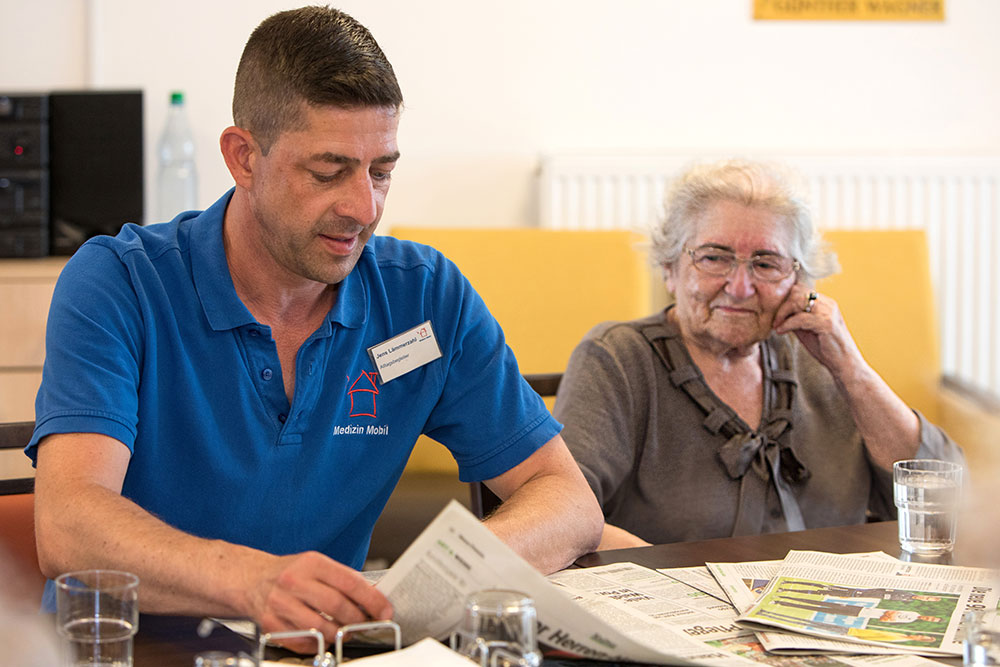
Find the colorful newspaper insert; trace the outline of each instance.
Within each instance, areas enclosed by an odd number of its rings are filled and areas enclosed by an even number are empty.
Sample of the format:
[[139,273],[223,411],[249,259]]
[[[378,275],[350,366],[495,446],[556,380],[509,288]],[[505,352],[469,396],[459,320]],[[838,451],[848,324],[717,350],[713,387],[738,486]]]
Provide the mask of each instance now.
[[804,551],[791,551],[785,558],[774,577],[755,604],[738,619],[743,623],[781,628],[795,632],[853,643],[892,647],[901,652],[914,652],[929,655],[961,655],[964,632],[961,621],[967,611],[982,608],[995,608],[998,600],[995,571],[978,568],[913,563]]

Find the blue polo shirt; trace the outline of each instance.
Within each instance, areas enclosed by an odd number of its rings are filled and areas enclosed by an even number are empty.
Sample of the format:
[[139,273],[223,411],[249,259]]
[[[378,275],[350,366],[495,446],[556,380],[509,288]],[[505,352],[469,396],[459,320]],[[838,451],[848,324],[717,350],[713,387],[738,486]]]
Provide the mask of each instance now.
[[[185,213],[171,222],[143,227],[127,224],[117,236],[91,238],[69,261],[57,282],[48,322],[43,380],[36,402],[36,429],[26,452],[34,459],[38,440],[52,433],[99,432],[123,442],[132,452],[122,494],[174,527],[195,535],[226,540],[282,555],[315,549],[356,568],[362,566],[374,524],[398,480],[418,435],[424,433],[446,445],[456,458],[463,482],[492,478],[518,464],[558,433],[561,427],[522,378],[498,324],[456,266],[430,247],[382,236],[373,237],[344,281],[329,315],[297,352],[294,400],[286,399],[276,348],[269,328],[257,322],[236,295],[223,248],[222,221],[232,190],[206,211]],[[427,321],[431,323],[443,357],[383,384],[377,380],[367,349]]]

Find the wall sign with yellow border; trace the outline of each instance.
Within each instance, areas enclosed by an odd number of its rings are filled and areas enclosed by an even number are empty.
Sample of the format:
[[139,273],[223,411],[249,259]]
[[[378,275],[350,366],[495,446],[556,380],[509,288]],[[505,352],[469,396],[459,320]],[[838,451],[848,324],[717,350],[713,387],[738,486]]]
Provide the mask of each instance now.
[[761,20],[869,21],[934,21],[943,22],[945,18],[945,0],[754,0],[754,19]]

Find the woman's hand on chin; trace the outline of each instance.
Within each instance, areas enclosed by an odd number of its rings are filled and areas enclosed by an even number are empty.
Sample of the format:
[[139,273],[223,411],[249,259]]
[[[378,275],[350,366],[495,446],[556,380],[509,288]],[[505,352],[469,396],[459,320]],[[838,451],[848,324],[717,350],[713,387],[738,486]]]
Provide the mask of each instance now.
[[812,287],[797,282],[790,291],[778,309],[774,321],[774,331],[779,334],[794,333],[805,348],[839,380],[845,375],[863,369],[867,369],[867,365],[850,333],[837,304],[831,297],[816,292]]

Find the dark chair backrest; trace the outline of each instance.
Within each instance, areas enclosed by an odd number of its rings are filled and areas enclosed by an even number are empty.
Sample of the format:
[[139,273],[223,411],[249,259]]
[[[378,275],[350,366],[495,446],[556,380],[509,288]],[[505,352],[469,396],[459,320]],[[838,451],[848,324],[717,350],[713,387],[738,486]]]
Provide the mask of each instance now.
[[[12,569],[20,575],[17,581],[7,582],[32,599],[40,599],[45,580],[39,568],[34,533],[34,479],[29,478],[0,479],[0,547],[12,561]],[[28,444],[34,429],[34,422],[0,423],[0,450],[21,450]]]
[[[34,429],[34,422],[12,422],[0,423],[0,450],[21,450],[28,444]],[[26,478],[0,479],[0,495],[32,493],[34,486],[34,480],[31,476]]]
[[[482,519],[488,516],[502,503],[501,499],[497,496],[482,482],[471,482],[470,487],[471,510],[478,518]],[[555,397],[563,373],[546,373],[544,374],[524,374],[525,379],[532,388],[542,397]]]

